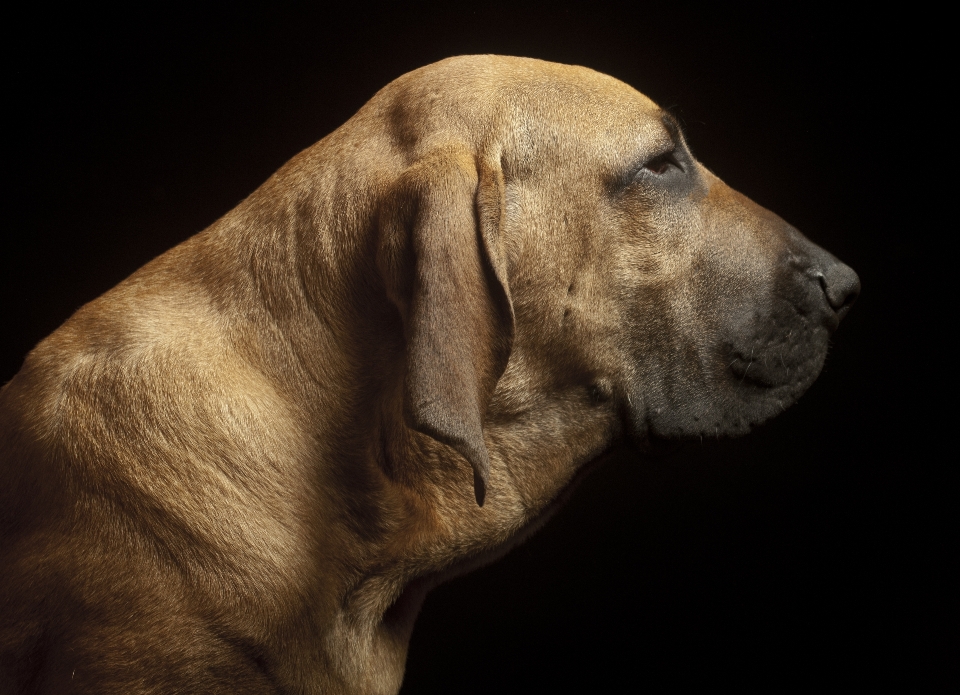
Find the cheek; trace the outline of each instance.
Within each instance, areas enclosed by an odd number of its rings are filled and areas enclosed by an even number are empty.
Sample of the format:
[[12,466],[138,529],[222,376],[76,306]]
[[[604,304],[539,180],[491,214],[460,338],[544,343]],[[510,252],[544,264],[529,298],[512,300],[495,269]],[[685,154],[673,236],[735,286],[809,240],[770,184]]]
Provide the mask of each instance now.
[[726,332],[737,329],[742,319],[769,300],[774,282],[774,263],[766,257],[763,250],[746,244],[713,243],[696,250],[680,282],[684,289],[677,294],[688,299],[687,313],[695,314],[703,327]]
[[652,220],[661,225],[651,272],[638,272],[633,294],[634,325],[639,329],[631,337],[638,366],[634,392],[643,403],[651,432],[668,436],[691,436],[699,433],[738,434],[782,411],[808,387],[819,371],[825,353],[826,333],[814,319],[808,317],[798,297],[809,289],[790,260],[788,226],[764,211],[756,212],[740,203],[712,205],[707,200],[698,205],[678,206]]
[[656,352],[672,353],[681,348],[681,343],[694,343],[706,333],[713,333],[720,302],[744,294],[755,280],[750,275],[760,275],[745,259],[729,253],[730,245],[712,238],[695,206],[676,206],[661,209],[647,216],[640,231],[633,234],[629,244],[622,254],[625,260],[620,266],[618,282],[630,304],[631,323],[637,332],[629,338],[643,342],[645,353]]
[[[776,229],[754,229],[729,222],[722,231],[706,236],[698,249],[693,252],[688,274],[683,281],[686,290],[677,294],[686,298],[686,305],[678,308],[692,328],[700,346],[712,350],[719,376],[729,376],[728,367],[736,360],[755,361],[754,376],[763,363],[769,363],[765,378],[773,385],[808,381],[808,362],[822,362],[821,344],[826,342],[816,324],[808,320],[796,295],[803,280],[789,262],[789,253],[783,237]],[[781,370],[773,369],[773,362],[781,363]],[[734,376],[743,376],[734,369]]]

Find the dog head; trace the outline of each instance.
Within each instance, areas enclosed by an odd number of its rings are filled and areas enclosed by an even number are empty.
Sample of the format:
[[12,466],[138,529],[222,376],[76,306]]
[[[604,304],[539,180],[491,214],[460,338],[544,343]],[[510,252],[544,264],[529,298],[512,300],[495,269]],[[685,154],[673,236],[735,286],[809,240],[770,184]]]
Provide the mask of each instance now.
[[497,457],[516,466],[526,443],[564,449],[562,466],[575,467],[624,434],[643,444],[651,438],[739,435],[784,410],[810,386],[823,365],[829,337],[860,291],[857,274],[778,217],[727,186],[693,157],[675,120],[643,95],[613,78],[586,69],[531,60],[487,56],[452,59],[409,74],[386,89],[374,103],[407,163],[384,207],[379,261],[390,293],[403,315],[408,348],[406,409],[411,425],[458,450],[473,465],[478,502],[483,500],[492,446]]

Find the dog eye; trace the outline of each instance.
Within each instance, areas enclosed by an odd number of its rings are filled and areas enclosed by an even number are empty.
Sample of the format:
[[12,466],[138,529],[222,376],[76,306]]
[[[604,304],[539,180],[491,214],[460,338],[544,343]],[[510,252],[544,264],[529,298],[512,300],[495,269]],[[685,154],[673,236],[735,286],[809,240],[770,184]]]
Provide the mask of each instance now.
[[662,175],[666,173],[671,166],[681,170],[680,166],[675,158],[672,151],[656,157],[648,161],[643,168],[657,175]]

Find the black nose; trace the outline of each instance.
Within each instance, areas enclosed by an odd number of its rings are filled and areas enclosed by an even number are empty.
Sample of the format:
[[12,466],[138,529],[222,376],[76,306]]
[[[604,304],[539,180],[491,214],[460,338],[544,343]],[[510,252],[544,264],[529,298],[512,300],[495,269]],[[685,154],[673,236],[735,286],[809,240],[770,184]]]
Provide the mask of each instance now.
[[838,261],[825,268],[820,278],[820,283],[828,302],[835,312],[838,321],[846,315],[859,295],[861,286],[859,276],[848,266]]

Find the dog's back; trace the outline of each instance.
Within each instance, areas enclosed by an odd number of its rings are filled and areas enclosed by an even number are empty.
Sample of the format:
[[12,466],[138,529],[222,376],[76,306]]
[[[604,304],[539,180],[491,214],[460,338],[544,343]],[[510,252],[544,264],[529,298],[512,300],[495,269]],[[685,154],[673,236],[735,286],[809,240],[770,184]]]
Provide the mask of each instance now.
[[[309,487],[290,479],[295,467],[265,465],[282,450],[289,457],[290,443],[271,441],[281,435],[285,406],[272,385],[245,360],[225,333],[208,297],[184,270],[184,258],[196,258],[201,239],[155,262],[78,313],[30,354],[20,372],[0,393],[0,492],[2,496],[0,640],[4,683],[11,691],[69,692],[71,681],[95,687],[101,674],[111,674],[110,692],[204,690],[228,682],[249,684],[250,692],[264,692],[267,682],[244,650],[245,631],[256,631],[257,605],[282,603],[289,591],[281,584],[296,569],[291,550],[303,547],[298,491]],[[236,613],[243,596],[259,596],[243,612],[250,624],[238,627],[235,634],[212,634],[204,614]],[[197,576],[209,577],[208,586],[197,585]]]

